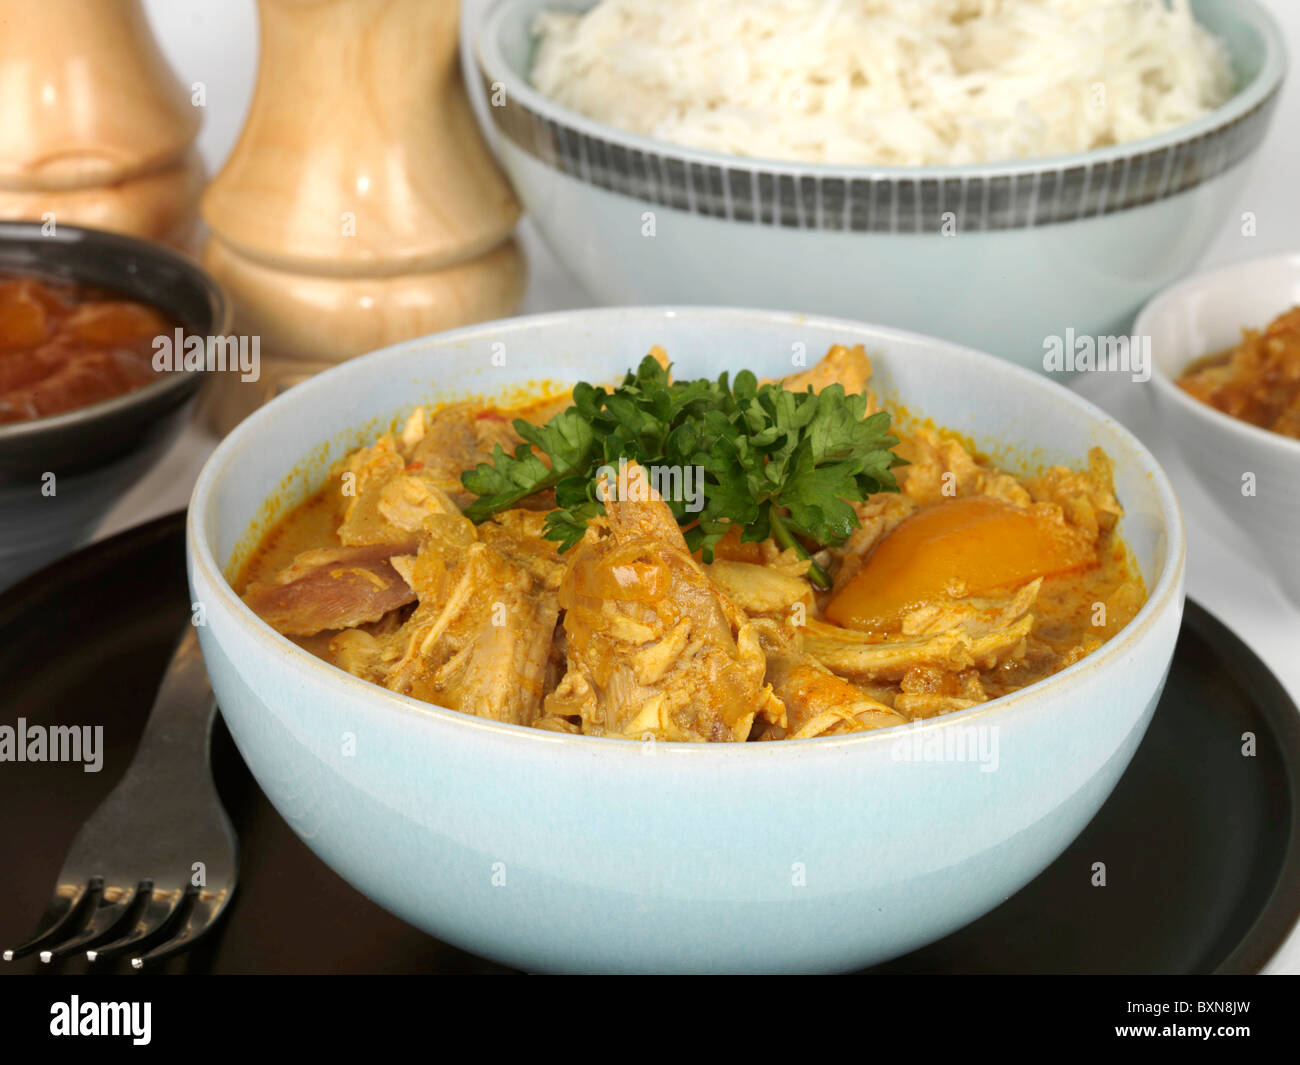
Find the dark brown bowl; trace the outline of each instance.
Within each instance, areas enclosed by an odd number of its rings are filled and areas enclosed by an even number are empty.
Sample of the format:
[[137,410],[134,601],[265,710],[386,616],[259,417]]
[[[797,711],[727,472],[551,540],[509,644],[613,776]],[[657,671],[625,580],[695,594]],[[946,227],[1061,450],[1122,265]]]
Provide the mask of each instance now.
[[[0,588],[89,538],[104,513],[161,457],[187,422],[195,398],[208,375],[198,370],[177,372],[121,396],[48,417],[0,426]],[[106,289],[157,308],[180,323],[187,334],[222,335],[229,329],[229,306],[219,287],[198,265],[173,250],[114,233],[62,225],[46,236],[39,222],[0,222],[0,272],[78,282]]]

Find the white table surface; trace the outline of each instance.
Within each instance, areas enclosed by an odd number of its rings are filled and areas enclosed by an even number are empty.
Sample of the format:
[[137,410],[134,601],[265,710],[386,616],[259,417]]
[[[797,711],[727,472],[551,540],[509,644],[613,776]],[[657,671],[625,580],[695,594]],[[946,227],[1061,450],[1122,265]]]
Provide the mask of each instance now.
[[[1287,603],[1235,532],[1188,473],[1171,441],[1160,431],[1143,390],[1116,376],[1099,375],[1077,381],[1076,389],[1120,419],[1148,445],[1169,472],[1179,495],[1189,532],[1188,595],[1221,619],[1256,651],[1300,703],[1300,611]],[[204,81],[208,108],[199,144],[211,170],[215,173],[236,139],[251,94],[256,60],[256,23],[253,0],[145,0],[162,46],[184,82]],[[1300,248],[1300,218],[1295,201],[1300,187],[1300,76],[1291,77],[1272,131],[1236,208],[1224,218],[1222,234],[1203,259],[1202,269]],[[200,467],[216,442],[202,431],[191,426],[168,456],[110,512],[97,536],[102,537],[185,506]],[[561,269],[526,222],[520,230],[532,273],[523,313],[586,306],[592,302]],[[1263,0],[1282,23],[1292,56],[1300,56],[1300,0]],[[1265,970],[1270,973],[1300,973],[1300,932],[1296,930]],[[1257,236],[1243,238],[1239,219],[1246,210],[1257,215]],[[479,8],[485,0],[467,0]]]

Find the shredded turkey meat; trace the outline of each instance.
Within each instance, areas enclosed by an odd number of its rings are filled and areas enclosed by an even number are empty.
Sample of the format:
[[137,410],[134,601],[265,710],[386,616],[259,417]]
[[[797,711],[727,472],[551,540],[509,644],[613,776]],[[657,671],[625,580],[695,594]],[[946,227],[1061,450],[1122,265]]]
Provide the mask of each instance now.
[[569,562],[560,589],[568,663],[567,672],[545,702],[548,716],[578,720],[585,734],[673,740],[746,741],[757,714],[780,718],[781,707],[764,681],[765,659],[750,621],[714,582],[688,551],[681,530],[667,505],[656,498],[641,502],[608,502],[606,518],[593,523]]

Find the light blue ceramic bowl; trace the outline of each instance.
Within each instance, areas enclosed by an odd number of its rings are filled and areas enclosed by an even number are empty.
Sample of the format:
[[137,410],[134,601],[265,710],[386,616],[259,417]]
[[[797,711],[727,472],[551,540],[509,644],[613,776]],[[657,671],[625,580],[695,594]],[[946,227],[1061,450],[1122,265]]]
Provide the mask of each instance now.
[[594,297],[610,304],[698,303],[790,307],[858,318],[947,338],[1041,370],[1048,337],[1126,335],[1134,315],[1155,292],[1190,271],[1228,218],[1269,125],[1287,64],[1282,35],[1273,18],[1253,0],[1191,0],[1197,18],[1224,41],[1231,55],[1240,89],[1223,107],[1195,122],[1151,138],[1077,155],[982,165],[874,168],[773,162],[687,148],[617,130],[559,106],[530,88],[533,20],[542,9],[586,10],[593,0],[501,0],[483,15],[474,60],[487,92],[498,152],[537,227],[559,260]]
[[[188,549],[192,593],[206,620],[199,637],[223,715],[248,765],[275,806],[319,857],[376,902],[440,939],[499,961],[534,970],[677,971],[843,970],[898,955],[956,929],[997,905],[1048,865],[1090,820],[1127,766],[1157,702],[1175,645],[1183,602],[1184,534],[1166,476],[1136,438],[1098,409],[1039,375],[940,341],[855,323],[772,312],[717,309],[607,309],[511,319],[402,344],[350,362],[299,385],[246,420],[224,440],[202,472],[189,508]],[[1094,444],[1111,454],[1125,514],[1122,528],[1151,592],[1138,617],[1100,651],[1045,682],[975,709],[909,727],[849,737],[748,745],[651,744],[564,735],[494,723],[399,696],[325,665],[270,629],[237,599],[222,573],[250,547],[250,533],[306,495],[330,463],[422,401],[504,392],[539,378],[610,380],[658,342],[686,377],[749,367],[763,376],[784,372],[799,349],[814,358],[835,341],[867,345],[882,395],[967,435],[1005,463],[1081,462]]]

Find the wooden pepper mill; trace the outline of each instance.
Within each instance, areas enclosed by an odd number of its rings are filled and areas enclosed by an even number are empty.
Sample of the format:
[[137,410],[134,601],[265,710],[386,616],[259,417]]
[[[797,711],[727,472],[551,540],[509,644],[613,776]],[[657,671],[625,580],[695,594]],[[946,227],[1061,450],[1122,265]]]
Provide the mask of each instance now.
[[261,51],[255,95],[242,134],[232,154],[202,198],[202,213],[211,233],[202,261],[233,298],[237,333],[260,337],[263,375],[256,385],[229,379],[210,401],[208,422],[222,432],[274,394],[335,362],[408,338],[511,313],[522,297],[525,266],[512,235],[520,208],[475,124],[457,64],[458,0],[259,0]]
[[0,0],[0,218],[76,224],[118,231],[184,248],[192,240],[205,170],[194,145],[202,113],[170,70],[154,39],[139,0]]

